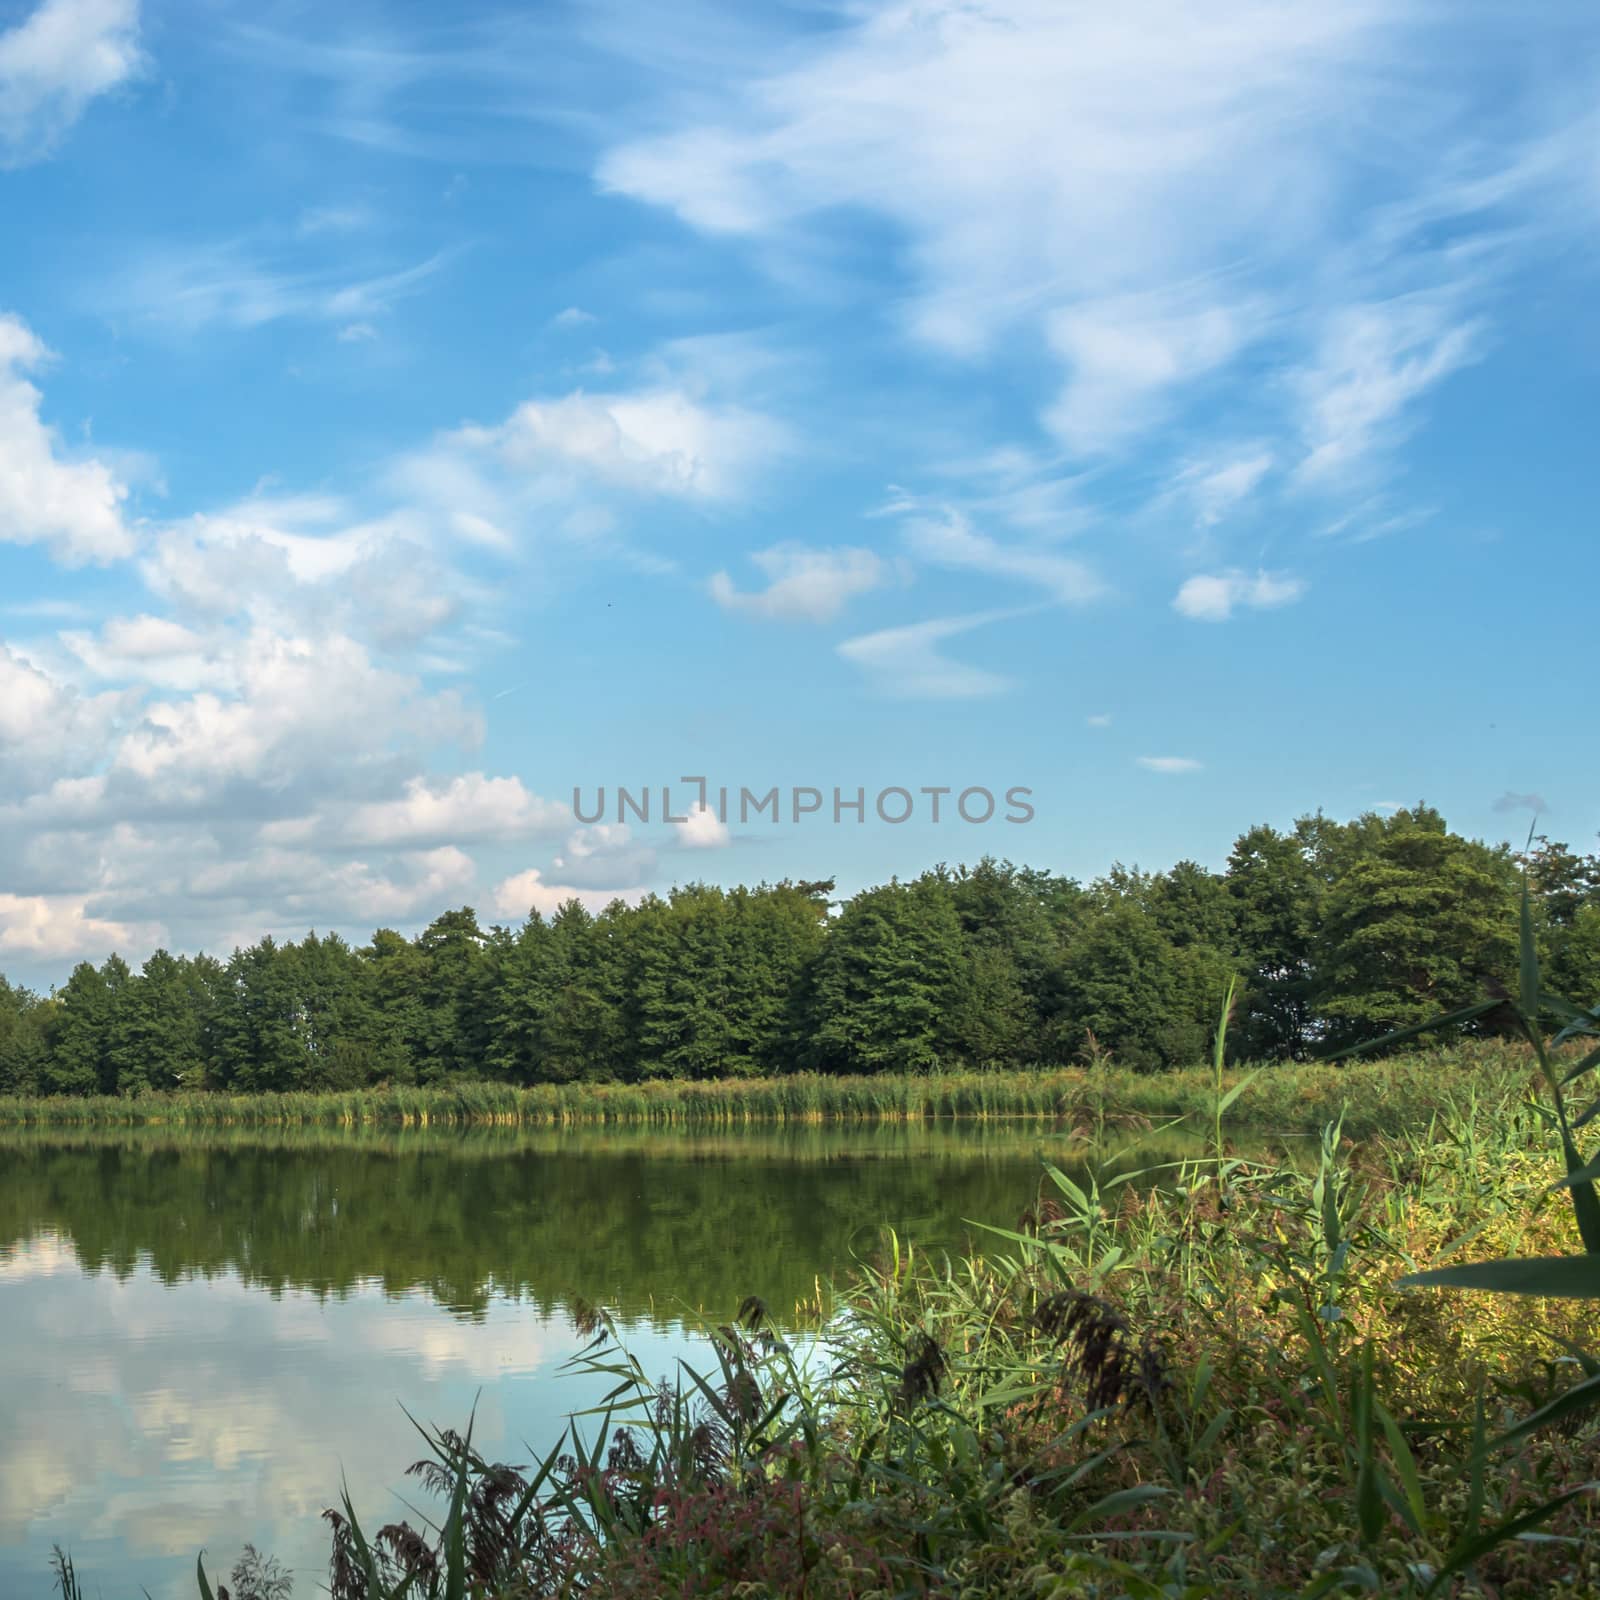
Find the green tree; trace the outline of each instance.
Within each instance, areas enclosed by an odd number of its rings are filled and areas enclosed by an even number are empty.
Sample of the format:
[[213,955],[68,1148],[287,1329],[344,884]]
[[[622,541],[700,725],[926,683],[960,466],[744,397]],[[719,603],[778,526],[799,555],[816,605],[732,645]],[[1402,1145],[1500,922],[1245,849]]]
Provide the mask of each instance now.
[[1233,965],[1226,955],[1200,943],[1176,946],[1132,896],[1114,899],[1087,922],[1066,953],[1064,1028],[1074,1031],[1081,1047],[1091,1036],[1125,1065],[1142,1072],[1195,1064],[1201,1060]]
[[48,1057],[48,1032],[55,1007],[55,1002],[42,1000],[27,989],[12,985],[0,975],[0,1094],[33,1095],[42,1087]]
[[490,1003],[483,986],[493,976],[484,955],[486,940],[472,907],[464,907],[436,917],[414,943],[421,958],[419,1033],[412,1047],[419,1081],[434,1082],[482,1075],[487,1044]]
[[1319,995],[1317,1009],[1328,1045],[1344,1047],[1461,1007],[1514,984],[1517,960],[1509,930],[1515,927],[1516,867],[1510,855],[1450,833],[1436,811],[1403,812],[1330,887],[1318,940]]
[[204,1043],[214,1003],[205,981],[205,970],[164,950],[155,951],[140,971],[121,986],[106,1032],[106,1061],[115,1092],[125,1095],[202,1085],[205,1075]]
[[1239,837],[1231,851],[1225,883],[1234,906],[1234,928],[1245,984],[1240,1020],[1243,1053],[1251,1057],[1301,1057],[1311,1046],[1317,974],[1314,965],[1314,945],[1327,885],[1314,866],[1300,833],[1284,834],[1268,826],[1257,826]]
[[954,1051],[971,1063],[1015,1066],[1046,1059],[1063,1003],[1062,939],[1054,913],[1060,901],[1059,880],[986,856],[973,868],[946,875],[942,868],[930,876],[944,878],[961,923],[964,949],[950,1004],[949,1030]]
[[427,960],[411,941],[393,929],[378,929],[369,945],[360,950],[363,1002],[370,1053],[368,1068],[370,1080],[412,1084],[417,1078],[416,1060],[424,1037],[426,1014],[421,991]]
[[109,1053],[112,1020],[119,994],[129,979],[129,970],[120,957],[113,955],[98,970],[88,961],[77,964],[59,995],[49,1059],[42,1075],[42,1084],[48,1093],[78,1095],[113,1092],[115,1084]]
[[831,928],[817,964],[813,998],[813,1061],[823,1070],[843,1072],[926,1071],[954,1054],[949,1032],[950,1003],[959,983],[963,953],[962,927],[948,882],[925,878],[909,885],[894,882],[853,896]]

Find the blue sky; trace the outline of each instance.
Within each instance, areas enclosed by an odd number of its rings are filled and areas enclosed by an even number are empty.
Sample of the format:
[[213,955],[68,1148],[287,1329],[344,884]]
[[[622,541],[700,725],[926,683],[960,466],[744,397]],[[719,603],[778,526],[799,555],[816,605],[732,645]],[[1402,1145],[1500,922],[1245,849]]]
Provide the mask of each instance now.
[[[1595,569],[1596,242],[1600,234],[1600,28],[1590,7],[1473,4],[983,0],[962,4],[241,5],[215,0],[0,0],[0,970],[41,983],[111,949],[228,949],[265,931],[409,929],[464,901],[492,920],[684,882],[837,875],[843,889],[990,852],[1090,877],[1113,862],[1221,861],[1242,827],[1430,800],[1469,833],[1520,837],[1536,805],[1552,835],[1588,845],[1600,825],[1584,599]],[[579,825],[571,792],[676,784],[690,774],[735,791],[730,820]],[[924,786],[1032,790],[1030,823],[932,821]],[[821,817],[740,823],[736,794],[821,789]],[[910,822],[878,821],[872,798],[889,785],[914,792]],[[867,793],[867,820],[831,819],[832,789]]]

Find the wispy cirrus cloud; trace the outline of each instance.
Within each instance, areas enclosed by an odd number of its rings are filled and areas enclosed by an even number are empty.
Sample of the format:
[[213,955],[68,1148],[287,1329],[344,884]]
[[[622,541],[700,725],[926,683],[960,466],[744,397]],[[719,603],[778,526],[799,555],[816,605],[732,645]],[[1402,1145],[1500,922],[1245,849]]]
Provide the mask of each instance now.
[[1329,318],[1321,333],[1312,362],[1296,376],[1305,453],[1296,471],[1302,484],[1323,484],[1364,465],[1375,451],[1400,443],[1409,428],[1408,413],[1419,397],[1460,368],[1481,357],[1485,334],[1483,321],[1463,313],[1456,291],[1415,294],[1342,308]]
[[[1168,484],[1209,539],[1271,489],[1337,501],[1386,471],[1436,390],[1483,355],[1515,265],[1549,240],[1561,195],[1573,217],[1596,214],[1587,101],[1565,116],[1535,90],[1509,96],[1471,67],[1475,56],[1519,48],[1511,14],[1478,11],[1470,22],[1475,50],[1452,51],[1443,75],[1415,70],[1443,44],[1443,16],[1425,4],[1350,0],[1297,12],[1244,0],[1197,12],[1172,0],[1142,0],[1113,14],[1041,0],[998,0],[982,6],[885,4],[857,7],[780,55],[717,65],[730,94],[678,97],[657,114],[652,132],[618,138],[597,163],[604,188],[670,211],[709,240],[748,245],[768,264],[799,250],[849,257],[848,217],[868,215],[893,231],[902,332],[983,372],[1025,346],[1046,356],[1030,388],[1036,428],[1079,470],[1128,461]],[[1128,491],[1043,473],[1006,494],[1039,527],[1096,523],[1097,504],[1124,521]],[[1219,413],[1245,447],[1212,436]],[[1497,137],[1486,142],[1481,118],[1492,103]],[[1040,150],[1072,151],[1071,160],[1040,161]]]
[[844,641],[838,647],[838,655],[863,670],[872,686],[881,693],[896,698],[959,699],[979,698],[1002,693],[1014,685],[1009,677],[947,656],[940,647],[944,642],[1015,614],[1010,612],[987,612],[949,618],[940,618],[876,631]]
[[814,548],[788,543],[752,553],[750,559],[769,581],[765,590],[741,591],[726,571],[715,572],[707,585],[714,600],[725,609],[776,620],[824,622],[834,619],[851,599],[880,587],[890,578],[890,565],[874,552],[861,547]]
[[288,320],[341,324],[340,338],[365,337],[350,330],[371,328],[401,302],[422,293],[450,262],[452,252],[442,251],[408,265],[361,271],[343,259],[313,261],[302,248],[291,250],[253,239],[236,239],[184,247],[165,246],[150,250],[92,291],[97,309],[120,311],[153,326],[193,333],[216,327],[249,330]]
[[933,565],[1026,583],[1043,591],[1051,600],[1079,606],[1103,597],[1108,588],[1089,563],[1042,545],[1006,544],[976,530],[962,512],[946,507],[940,515],[911,517],[904,525],[903,534],[907,549],[918,558]]

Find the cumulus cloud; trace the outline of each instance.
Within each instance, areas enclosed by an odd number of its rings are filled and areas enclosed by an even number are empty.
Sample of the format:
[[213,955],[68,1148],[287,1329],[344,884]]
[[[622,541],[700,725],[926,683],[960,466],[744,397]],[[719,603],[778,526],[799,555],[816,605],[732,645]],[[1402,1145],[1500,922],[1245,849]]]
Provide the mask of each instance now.
[[570,834],[561,853],[552,859],[551,870],[560,873],[565,881],[576,888],[618,890],[647,881],[655,872],[656,854],[652,847],[634,838],[627,824],[592,824],[578,828]]
[[725,570],[715,573],[708,584],[712,597],[725,609],[778,620],[795,620],[821,623],[832,620],[853,597],[874,590],[887,580],[889,566],[871,550],[857,547],[812,548],[797,544],[784,544],[751,554],[751,560],[769,580],[767,588],[758,592],[741,592]]
[[680,848],[695,850],[724,848],[732,842],[732,835],[726,823],[720,820],[715,810],[705,804],[698,804],[689,811],[685,819],[674,824]]
[[646,891],[641,888],[618,890],[587,889],[569,884],[546,883],[540,869],[528,869],[498,882],[492,892],[493,905],[502,916],[520,918],[534,911],[548,918],[569,901],[576,901],[592,912],[598,912],[617,898],[632,904],[643,898]]
[[0,642],[0,774],[10,795],[24,797],[59,777],[93,764],[100,756],[110,735],[131,708],[129,697],[112,691],[88,695]]
[[135,539],[122,513],[128,490],[107,464],[92,457],[74,461],[65,453],[57,433],[41,420],[42,394],[23,374],[46,365],[50,353],[24,322],[15,316],[0,314],[0,543],[44,544],[57,559],[72,566],[121,559],[133,553]]
[[476,869],[472,859],[460,849],[448,845],[401,856],[404,875],[397,877],[372,870],[365,862],[349,862],[334,869],[329,887],[336,903],[358,917],[377,922],[428,916],[464,895],[475,881]]
[[690,499],[721,500],[739,494],[756,468],[782,452],[785,433],[771,418],[739,407],[708,405],[680,389],[665,388],[607,395],[571,394],[556,400],[525,402],[495,429],[464,429],[459,436],[465,444],[488,447],[514,470],[558,461],[629,489]]
[[138,46],[138,0],[46,0],[0,35],[0,167],[22,165],[47,155],[80,118],[92,101],[134,77],[144,61]]
[[226,671],[225,665],[204,637],[174,620],[143,614],[109,619],[97,633],[70,629],[59,634],[60,640],[94,677],[124,683],[141,683],[169,689],[192,690],[217,681]]
[[429,547],[425,525],[405,512],[364,519],[336,496],[303,496],[251,501],[169,525],[154,535],[140,563],[142,577],[153,593],[180,610],[212,623],[238,618],[285,631],[310,625],[366,633],[385,649],[417,644],[454,621],[462,605],[461,584]]
[[416,678],[376,665],[359,642],[337,633],[308,639],[257,628],[242,641],[231,664],[237,691],[227,695],[204,689],[188,696],[150,700],[115,744],[111,758],[111,776],[126,775],[172,799],[195,803],[214,799],[228,784],[239,781],[279,786],[328,763],[346,775],[364,763],[383,762],[400,734],[415,743],[476,742],[480,725],[454,694],[424,694]]
[[1259,571],[1252,575],[1235,569],[1215,574],[1193,576],[1183,583],[1172,603],[1182,615],[1201,621],[1220,622],[1229,620],[1237,608],[1272,609],[1293,603],[1306,592],[1305,580],[1285,574]]
[[1146,770],[1167,775],[1187,774],[1202,770],[1203,763],[1194,758],[1174,756],[1141,756],[1136,759],[1136,764]]
[[406,781],[402,797],[359,806],[350,816],[343,831],[355,842],[386,845],[452,842],[511,841],[560,828],[571,821],[570,809],[532,794],[517,777],[489,777],[480,772],[468,772],[437,784],[419,776]]
[[68,895],[40,895],[20,896],[0,891],[0,952],[37,960],[91,957],[102,958],[118,948],[153,945],[163,936],[159,925],[138,926],[102,919],[89,912],[86,898]]

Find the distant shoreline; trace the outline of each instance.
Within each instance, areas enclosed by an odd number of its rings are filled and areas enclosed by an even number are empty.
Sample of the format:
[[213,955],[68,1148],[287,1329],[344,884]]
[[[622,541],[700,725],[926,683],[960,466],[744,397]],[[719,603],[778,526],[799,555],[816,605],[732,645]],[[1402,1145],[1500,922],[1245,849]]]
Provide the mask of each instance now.
[[[772,1078],[574,1083],[518,1086],[483,1081],[435,1086],[378,1086],[359,1090],[249,1094],[212,1091],[121,1097],[0,1098],[0,1128],[306,1126],[674,1126],[706,1128],[798,1123],[1016,1119],[1066,1125],[1091,1135],[1101,1125],[1124,1128],[1192,1118],[1206,1110],[1215,1087],[1208,1068],[1141,1074],[1109,1064],[1082,1068],[846,1077],[800,1073]],[[1526,1050],[1501,1042],[1472,1042],[1373,1061],[1270,1065],[1230,1109],[1230,1125],[1287,1135],[1315,1131],[1341,1116],[1350,1137],[1426,1120],[1460,1095],[1504,1089],[1529,1070]],[[1227,1074],[1230,1084],[1245,1075],[1244,1068]]]

